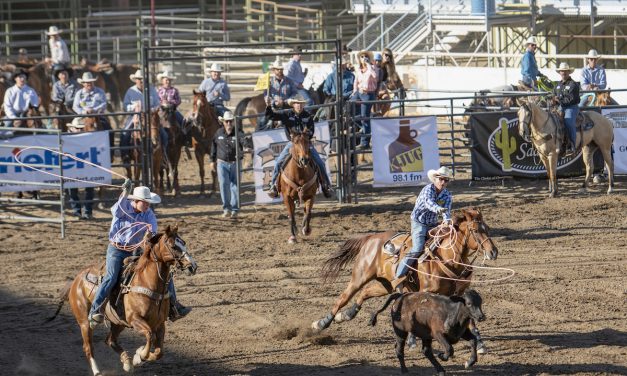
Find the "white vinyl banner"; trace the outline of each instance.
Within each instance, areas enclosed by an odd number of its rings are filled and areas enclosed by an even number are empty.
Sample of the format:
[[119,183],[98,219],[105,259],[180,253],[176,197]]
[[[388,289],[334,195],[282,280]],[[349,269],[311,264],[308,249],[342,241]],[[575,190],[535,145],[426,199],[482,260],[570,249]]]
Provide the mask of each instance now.
[[373,166],[374,174],[373,187],[400,186],[416,186],[422,183],[428,182],[427,170],[439,168],[439,157],[436,116],[425,117],[396,119],[376,118],[371,120]]
[[[253,164],[255,187],[255,204],[279,202],[283,201],[279,198],[273,199],[265,192],[269,186],[276,160],[284,148],[288,141],[284,128],[280,128],[271,130],[258,132],[253,133],[254,155]],[[325,163],[327,174],[330,173],[328,158],[330,151],[330,134],[328,122],[315,123],[314,139],[312,141],[314,146],[321,158]]]
[[617,174],[623,174],[627,173],[627,108],[611,108],[607,109],[602,109],[602,114],[614,121],[614,139],[613,143],[614,151],[614,172]]
[[[0,192],[52,189],[49,187],[33,184],[33,182],[59,184],[60,179],[47,173],[60,175],[60,169],[53,167],[39,167],[44,165],[53,166],[59,166],[59,156],[57,152],[43,149],[27,149],[28,146],[40,147],[54,149],[58,149],[58,135],[36,135],[16,137],[1,142],[5,145],[16,145],[16,147],[0,147]],[[63,135],[63,152],[71,154],[79,158],[103,167],[107,169],[111,169],[110,149],[108,131]],[[62,158],[63,176],[81,180],[83,182],[78,182],[71,180],[65,180],[64,187],[71,188],[96,187],[89,182],[104,183],[111,183],[111,173],[66,156]],[[30,168],[19,165],[5,165],[1,162],[17,163],[14,156],[23,149],[19,156],[19,161],[34,168]],[[25,182],[21,184],[5,183],[4,180],[18,181]]]

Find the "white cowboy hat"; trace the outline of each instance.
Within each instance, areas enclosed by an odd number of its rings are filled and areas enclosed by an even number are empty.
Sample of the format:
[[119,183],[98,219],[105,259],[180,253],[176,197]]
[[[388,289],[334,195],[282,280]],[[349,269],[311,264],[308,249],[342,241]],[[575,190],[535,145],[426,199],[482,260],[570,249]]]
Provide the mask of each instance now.
[[562,62],[556,70],[559,74],[560,71],[569,71],[571,74],[574,70],[574,68],[571,68],[567,62]]
[[210,66],[209,71],[210,72],[222,72],[222,68],[220,64],[214,63]]
[[45,33],[49,36],[56,35],[60,34],[63,30],[58,29],[58,27],[56,26],[50,26],[48,31]]
[[228,121],[229,120],[233,120],[235,119],[231,111],[225,111],[224,114],[224,116],[220,116],[219,119],[220,122]]
[[85,72],[81,75],[83,76],[77,80],[80,84],[92,82],[94,82],[98,79],[90,72]]
[[157,76],[157,78],[160,82],[163,78],[167,78],[171,80],[172,80],[176,79],[175,78],[173,74],[172,76],[168,70],[166,70],[162,73],[159,73]]
[[270,69],[278,69],[282,70],[284,69],[283,64],[279,58],[277,58],[272,64],[270,67]]
[[536,39],[535,36],[531,36],[528,38],[527,39],[525,43],[525,46],[530,44],[535,45],[537,45],[538,44]]
[[427,174],[429,179],[432,183],[435,183],[436,178],[440,177],[444,177],[449,179],[453,179],[452,175],[452,171],[447,167],[446,166],[442,166],[437,170],[429,170]]
[[85,125],[83,122],[83,118],[74,118],[71,123],[66,123],[66,126],[69,127],[81,129],[85,127]]
[[598,54],[597,50],[593,49],[590,49],[586,57],[586,58],[590,59],[588,58],[600,59],[601,55]]
[[154,193],[150,192],[149,188],[145,186],[139,186],[134,188],[132,195],[128,195],[128,199],[132,200],[136,200],[143,201],[153,204],[157,204],[161,202],[160,196]]
[[133,81],[137,79],[142,79],[143,81],[143,72],[141,70],[137,70],[134,74],[129,75],[130,80]]
[[307,102],[307,100],[300,94],[298,94],[293,97],[288,99],[287,102],[290,106],[295,103],[301,103],[306,104]]

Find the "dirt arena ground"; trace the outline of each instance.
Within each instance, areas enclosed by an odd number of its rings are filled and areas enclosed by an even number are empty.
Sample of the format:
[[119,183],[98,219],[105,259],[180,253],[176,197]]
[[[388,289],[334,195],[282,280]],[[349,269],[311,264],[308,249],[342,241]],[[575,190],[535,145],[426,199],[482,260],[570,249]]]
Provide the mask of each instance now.
[[[326,314],[349,279],[348,270],[334,284],[323,285],[318,275],[323,262],[343,241],[356,234],[393,229],[407,229],[416,192],[408,189],[364,192],[359,205],[338,205],[332,202],[318,202],[312,222],[314,235],[291,247],[286,242],[288,231],[282,206],[246,207],[238,220],[222,220],[218,197],[198,198],[194,164],[185,161],[183,184],[187,190],[177,199],[166,197],[166,203],[157,209],[160,226],[177,223],[199,264],[198,275],[176,277],[180,301],[194,308],[189,317],[167,326],[165,356],[158,362],[135,369],[136,375],[390,375],[399,373],[388,312],[382,315],[376,328],[366,326],[370,311],[381,306],[383,298],[368,301],[354,321],[333,326],[317,336],[309,332],[310,323]],[[501,254],[491,265],[515,269],[516,276],[504,282],[473,284],[483,297],[487,319],[480,327],[489,350],[470,371],[462,367],[469,353],[464,343],[456,345],[456,357],[442,364],[452,375],[627,375],[627,178],[620,177],[615,194],[606,196],[604,187],[579,196],[576,191],[581,179],[561,180],[562,197],[547,200],[544,181],[516,181],[468,185],[467,179],[453,182],[454,209],[472,205],[480,206]],[[94,221],[69,222],[66,240],[60,240],[57,225],[0,223],[2,238],[0,276],[0,375],[87,375],[91,373],[83,353],[80,333],[67,305],[53,323],[41,323],[56,310],[57,290],[80,269],[104,256],[110,219],[108,211],[98,210]],[[116,354],[104,345],[106,327],[99,327],[95,335],[97,361],[106,375],[124,374]],[[415,349],[407,353],[408,366],[413,374],[434,374],[429,362]],[[143,342],[135,332],[124,331],[120,343],[132,352]],[[490,279],[503,274],[477,273],[476,279]],[[13,214],[32,212],[27,207],[11,207]]]

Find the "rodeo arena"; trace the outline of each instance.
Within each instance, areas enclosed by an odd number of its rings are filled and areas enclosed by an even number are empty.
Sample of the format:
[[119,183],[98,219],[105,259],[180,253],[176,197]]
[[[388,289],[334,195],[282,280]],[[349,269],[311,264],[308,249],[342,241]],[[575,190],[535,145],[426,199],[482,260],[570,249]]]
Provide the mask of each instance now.
[[284,0],[48,0],[1,0],[0,7],[0,228],[2,234],[0,375],[394,375],[400,373],[474,375],[627,375],[627,2],[623,0]]

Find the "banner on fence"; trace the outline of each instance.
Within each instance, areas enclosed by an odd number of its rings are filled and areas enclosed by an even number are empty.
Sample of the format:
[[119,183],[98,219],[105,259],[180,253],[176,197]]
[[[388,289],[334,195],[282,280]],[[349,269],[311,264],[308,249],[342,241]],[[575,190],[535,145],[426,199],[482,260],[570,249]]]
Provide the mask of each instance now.
[[439,157],[436,116],[425,117],[394,119],[376,118],[371,120],[372,138],[373,172],[373,187],[400,186],[415,186],[429,181],[426,173],[430,169],[439,169]]
[[[253,163],[255,190],[255,204],[279,202],[283,201],[279,198],[275,199],[270,198],[266,192],[270,184],[276,159],[284,148],[288,141],[284,128],[253,133],[254,154]],[[328,121],[316,123],[313,144],[322,159],[325,163],[328,175],[330,172],[328,158],[330,151],[330,134]]]
[[[0,183],[0,192],[51,189],[40,185],[28,184],[28,182],[51,183],[58,184],[60,179],[55,177],[27,167],[1,164],[3,162],[16,163],[14,155],[25,148],[0,147],[0,180],[6,180],[23,181],[25,184]],[[93,132],[68,135],[63,135],[63,152],[68,153],[108,169],[111,168],[109,133],[105,132]],[[68,157],[62,157],[63,176],[85,181],[79,182],[66,180],[63,187],[72,188],[95,187],[89,182],[106,183],[111,183],[111,173],[105,171]],[[56,152],[40,149],[26,149],[18,155],[20,161],[40,170],[59,175],[60,169],[51,167],[43,168],[36,165],[59,165],[59,156]],[[53,149],[58,148],[58,135],[35,135],[18,137],[1,141],[5,145],[35,146]]]
[[[519,134],[517,112],[501,112],[497,113],[484,113],[471,116],[469,122],[473,144],[471,149],[472,169],[472,179],[477,180],[499,179],[505,176],[526,177],[546,177],[546,171],[537,152],[533,147],[532,143],[524,140]],[[557,163],[557,172],[559,177],[577,176],[585,173],[581,151],[579,154],[565,158],[560,158]],[[603,166],[602,156],[596,152],[594,159],[595,172],[601,170]]]
[[609,108],[602,110],[602,114],[614,121],[614,140],[613,144],[614,148],[614,172],[618,174],[623,174],[627,173],[627,108]]

